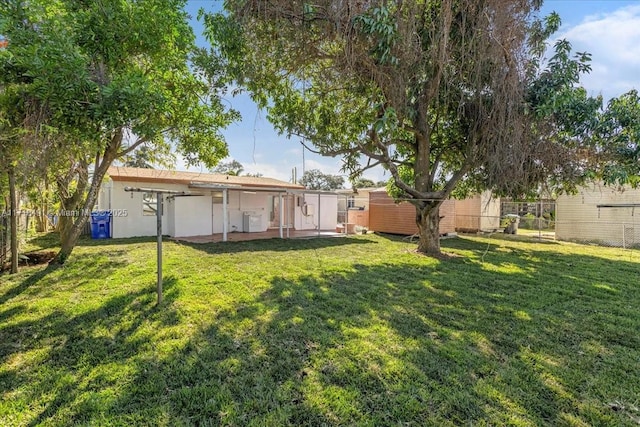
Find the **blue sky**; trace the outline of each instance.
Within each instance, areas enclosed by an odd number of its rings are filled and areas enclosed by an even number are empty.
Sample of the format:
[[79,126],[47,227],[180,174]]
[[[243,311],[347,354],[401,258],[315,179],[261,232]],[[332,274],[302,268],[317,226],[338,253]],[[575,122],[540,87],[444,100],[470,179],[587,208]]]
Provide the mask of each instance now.
[[[582,83],[591,95],[602,94],[605,100],[618,96],[634,88],[640,90],[640,0],[631,1],[607,0],[546,0],[541,12],[544,16],[555,10],[561,16],[563,24],[556,37],[570,40],[575,51],[586,51],[592,53],[592,73],[583,76]],[[242,163],[246,172],[261,173],[266,176],[289,181],[292,169],[296,166],[300,178],[303,168],[303,152],[299,137],[288,139],[283,135],[278,135],[266,119],[266,112],[259,111],[247,94],[234,97],[228,96],[227,101],[242,114],[242,121],[230,125],[223,133],[229,146],[230,157]],[[202,26],[195,19],[200,8],[210,11],[221,10],[222,1],[210,0],[190,0],[186,9],[193,17],[193,25],[200,44],[207,44],[201,34]],[[304,153],[305,169],[321,169],[324,173],[339,174],[340,160],[316,155],[308,151]],[[379,168],[368,172],[364,176],[377,181],[389,177]],[[179,160],[177,169],[185,169]]]

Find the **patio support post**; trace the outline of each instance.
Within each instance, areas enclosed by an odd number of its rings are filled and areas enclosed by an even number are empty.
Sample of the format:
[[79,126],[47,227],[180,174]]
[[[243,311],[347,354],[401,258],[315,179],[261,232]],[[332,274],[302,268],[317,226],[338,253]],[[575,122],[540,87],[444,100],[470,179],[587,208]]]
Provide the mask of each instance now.
[[[287,197],[287,207],[286,211],[287,227],[287,240],[290,236],[290,224],[295,221],[295,212],[294,215],[294,219],[290,218],[290,212],[289,214],[290,209],[288,205],[290,200],[296,201],[295,200],[295,195],[292,197]],[[295,207],[295,203],[294,201],[294,205]]]
[[321,225],[321,215],[320,217],[321,209],[321,195],[322,194],[318,193],[318,230],[317,234],[319,238],[320,235]]
[[349,206],[349,196],[345,194],[345,205],[344,220],[343,225],[344,223],[344,234],[348,236],[348,224],[349,218],[348,220]]
[[222,192],[223,198],[223,207],[222,205],[223,211],[223,242],[227,242],[228,224],[228,206],[227,208],[228,200],[228,189],[224,188]]
[[282,192],[280,192],[279,195],[279,208],[278,212],[279,220],[279,236],[282,240],[283,236],[283,216],[284,218],[283,211],[283,201]]
[[159,306],[162,302],[163,295],[162,282],[163,281],[162,274],[162,214],[163,194],[159,192],[156,193],[157,205],[156,209],[157,229],[157,303]]

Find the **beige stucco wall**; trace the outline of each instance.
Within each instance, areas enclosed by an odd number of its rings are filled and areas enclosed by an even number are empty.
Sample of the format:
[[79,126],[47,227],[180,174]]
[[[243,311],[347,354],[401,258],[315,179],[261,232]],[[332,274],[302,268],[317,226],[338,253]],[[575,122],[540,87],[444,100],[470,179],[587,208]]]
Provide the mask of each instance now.
[[599,184],[582,187],[576,195],[562,195],[557,198],[556,205],[556,238],[560,240],[595,242],[613,246],[627,246],[640,244],[640,209],[624,207],[598,208],[597,205],[616,204],[627,204],[640,203],[640,190],[628,188],[621,192]]
[[358,192],[354,194],[353,190],[337,190],[336,193],[338,193],[338,211],[346,212],[347,208],[348,201],[351,197],[353,200],[353,206],[357,208],[361,208],[367,211],[369,210],[369,192],[379,190],[376,188],[362,188],[357,190]]

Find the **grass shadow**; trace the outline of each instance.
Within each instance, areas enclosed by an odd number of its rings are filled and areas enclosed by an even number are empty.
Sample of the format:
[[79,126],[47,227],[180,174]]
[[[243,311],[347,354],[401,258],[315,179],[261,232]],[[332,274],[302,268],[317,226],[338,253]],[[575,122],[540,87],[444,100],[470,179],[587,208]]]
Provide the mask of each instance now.
[[[622,303],[627,297],[595,288],[587,277],[565,276],[565,282],[546,296],[540,293],[540,281],[550,270],[565,269],[567,262],[577,268],[594,263],[594,257],[557,254],[550,259],[539,260],[540,251],[524,249],[491,253],[485,263],[478,260],[486,245],[460,239],[449,247],[473,252],[474,257],[437,263],[357,264],[347,272],[300,276],[294,279],[273,277],[268,288],[254,299],[222,310],[198,331],[188,343],[156,365],[162,381],[154,387],[169,390],[163,401],[175,423],[237,425],[378,425],[410,424],[423,425],[502,424],[517,423],[535,425],[574,423],[630,425],[631,419],[606,409],[606,397],[622,392],[630,397],[640,368],[628,369],[640,347],[633,321],[625,320],[629,310],[602,316],[594,312],[602,304]],[[610,358],[606,372],[592,371],[604,353]],[[616,269],[639,269],[636,263],[617,262]],[[520,266],[518,272],[500,271],[500,266]],[[135,384],[151,381],[146,373],[135,378]],[[587,390],[596,383],[600,387],[595,394]],[[129,395],[120,403],[131,404]],[[142,404],[136,411],[146,412]],[[625,327],[613,332],[623,322]]]
[[[70,317],[64,310],[55,310],[43,317],[33,316],[23,320],[15,320],[0,327],[0,335],[12,338],[1,347],[0,359],[5,367],[0,374],[0,392],[6,394],[21,390],[29,395],[29,400],[45,402],[26,425],[64,425],[90,422],[90,414],[103,409],[100,399],[85,397],[93,391],[106,389],[108,395],[115,392],[119,386],[110,390],[118,381],[118,371],[110,372],[105,367],[120,366],[125,372],[136,367],[135,363],[129,364],[138,352],[152,345],[153,337],[164,328],[170,328],[180,321],[173,305],[180,295],[175,278],[167,277],[164,282],[164,302],[158,307],[150,285],[136,292],[123,293],[107,299],[94,308],[82,311]],[[39,360],[47,368],[39,372],[31,372],[18,369],[6,369],[7,366],[14,366],[19,354],[30,354]],[[1,314],[3,318],[10,319],[24,313],[24,309],[14,309]]]
[[302,249],[320,249],[353,245],[371,244],[371,242],[357,237],[314,237],[312,238],[281,239],[277,238],[250,241],[206,243],[205,244],[180,241],[174,242],[178,245],[195,249],[210,254],[253,252],[260,251],[272,251],[276,252],[291,251],[296,251]]
[[[23,319],[30,311],[20,304],[0,312],[2,337],[20,337],[19,350],[4,349],[0,385],[4,395],[17,391],[28,396],[27,402],[40,402],[39,411],[23,424],[206,425],[512,425],[635,425],[630,413],[610,409],[612,400],[634,405],[640,368],[639,315],[640,289],[626,278],[640,272],[639,263],[564,252],[557,246],[469,239],[446,240],[442,246],[462,256],[440,261],[408,253],[409,245],[368,236],[351,246],[322,245],[320,241],[235,243],[237,254],[256,250],[282,252],[288,243],[301,252],[287,253],[269,266],[274,273],[244,284],[234,280],[233,268],[255,273],[266,257],[232,257],[227,270],[213,270],[221,265],[217,244],[192,247],[210,268],[211,279],[193,282],[177,275],[166,278],[164,305],[155,307],[151,281],[134,291],[106,294],[96,306],[73,315],[59,311]],[[310,252],[301,249],[313,249],[319,260],[298,265]],[[189,245],[175,245],[194,264]],[[26,355],[40,362],[20,366]]]
[[45,267],[36,267],[38,270],[24,279],[19,281],[19,283],[14,286],[7,289],[0,296],[0,304],[4,304],[10,300],[22,294],[31,287],[39,282],[49,274],[57,270],[60,266],[53,264],[49,264]]

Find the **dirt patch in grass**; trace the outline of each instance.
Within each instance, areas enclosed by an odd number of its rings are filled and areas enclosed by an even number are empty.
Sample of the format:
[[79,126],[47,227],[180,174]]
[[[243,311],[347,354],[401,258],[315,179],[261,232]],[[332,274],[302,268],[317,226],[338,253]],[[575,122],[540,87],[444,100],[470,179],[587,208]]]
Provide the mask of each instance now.
[[[40,251],[26,254],[20,254],[18,262],[19,266],[31,266],[43,264],[47,264],[48,263],[55,258],[56,253],[52,251]],[[10,263],[6,263],[2,267],[2,271],[9,270],[10,268]]]
[[415,249],[411,249],[406,252],[413,253],[426,257],[436,259],[440,261],[447,261],[451,260],[465,258],[461,255],[456,253],[447,252],[443,252],[437,255],[431,254],[426,254]]

